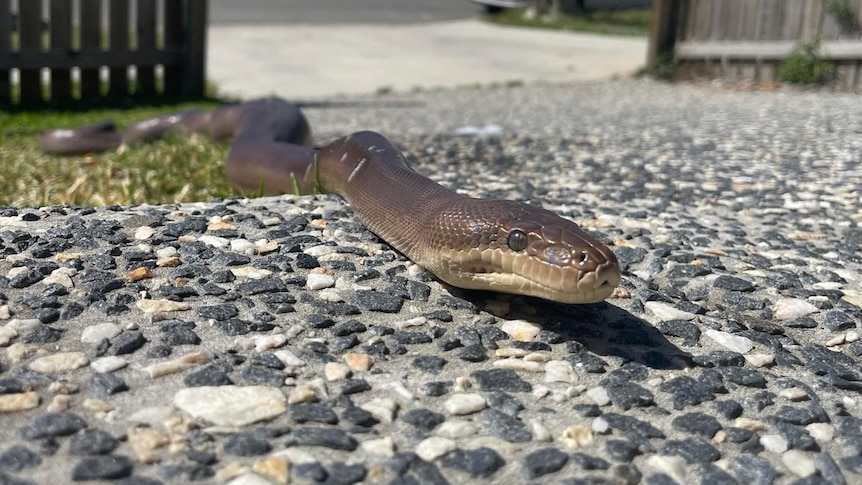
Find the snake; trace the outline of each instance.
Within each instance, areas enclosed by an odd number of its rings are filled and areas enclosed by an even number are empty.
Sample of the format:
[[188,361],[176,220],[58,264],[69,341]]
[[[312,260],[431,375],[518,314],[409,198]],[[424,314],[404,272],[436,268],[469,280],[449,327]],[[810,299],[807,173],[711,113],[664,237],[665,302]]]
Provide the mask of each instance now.
[[517,201],[472,198],[447,188],[414,170],[403,154],[382,134],[364,130],[337,139],[317,148],[313,144],[311,128],[299,105],[276,96],[221,106],[212,110],[193,109],[157,116],[119,130],[111,121],[72,129],[54,129],[41,134],[40,147],[45,153],[64,156],[101,152],[160,138],[175,132],[204,134],[216,140],[231,140],[226,162],[227,179],[237,188],[266,195],[334,193],[343,198],[366,227],[398,251],[449,285],[470,290],[484,290],[530,296],[567,304],[597,303],[610,297],[621,280],[620,264],[612,250],[572,221],[543,208]]

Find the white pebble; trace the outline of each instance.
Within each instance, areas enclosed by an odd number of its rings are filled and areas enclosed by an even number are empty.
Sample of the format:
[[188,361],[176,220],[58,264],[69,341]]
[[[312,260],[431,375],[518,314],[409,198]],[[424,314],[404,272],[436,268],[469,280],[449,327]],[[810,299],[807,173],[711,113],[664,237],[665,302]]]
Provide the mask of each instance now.
[[395,322],[394,326],[399,329],[402,329],[410,327],[419,326],[423,325],[427,323],[427,318],[423,316],[419,316],[403,321]]
[[602,386],[598,386],[590,389],[586,391],[586,395],[592,399],[597,405],[601,406],[605,406],[610,404],[610,399],[606,388]]
[[531,362],[519,359],[503,359],[494,361],[492,365],[498,368],[508,369],[518,371],[530,372],[537,373],[542,372],[543,369],[541,364],[536,362]]
[[512,339],[520,341],[533,341],[538,336],[542,329],[542,327],[524,320],[508,320],[503,323],[500,328],[504,332],[509,335]]
[[804,427],[818,443],[828,443],[833,439],[834,431],[832,425],[825,423],[812,423]]
[[256,254],[258,249],[256,245],[252,242],[245,239],[234,239],[230,241],[230,247],[232,251],[243,254],[251,256]]
[[395,446],[391,437],[388,436],[381,438],[364,441],[360,443],[360,448],[364,451],[369,454],[385,457],[393,456],[395,450]]
[[751,350],[755,346],[752,340],[743,336],[734,335],[727,332],[709,329],[704,333],[706,335],[722,346],[732,351],[744,354]]
[[817,472],[816,464],[809,454],[799,450],[791,449],[782,454],[782,461],[787,468],[795,475],[802,478],[810,476]]
[[105,357],[99,358],[90,363],[90,367],[95,371],[101,373],[110,373],[128,366],[128,361],[122,357],[116,356],[107,356]]
[[772,354],[745,354],[744,357],[747,363],[756,368],[767,367],[774,365],[775,361],[775,356]]
[[476,425],[470,422],[458,420],[449,420],[440,424],[434,431],[436,435],[448,438],[456,439],[474,435],[479,431]]
[[230,240],[226,239],[226,238],[209,235],[203,235],[198,238],[198,240],[203,243],[217,248],[225,248],[230,244]]
[[344,301],[344,297],[340,290],[333,288],[325,288],[320,290],[317,297],[322,300],[335,303],[342,302]]
[[149,226],[139,226],[135,231],[134,235],[134,239],[139,240],[145,240],[151,238],[155,233],[155,229]]
[[414,452],[422,459],[430,462],[458,448],[453,440],[446,438],[437,436],[433,436],[425,439],[416,445]]
[[285,366],[292,367],[296,367],[305,366],[306,362],[290,350],[279,350],[274,353],[275,357],[279,359]]
[[19,334],[26,333],[30,331],[35,330],[43,326],[40,320],[36,319],[10,319],[4,327],[14,330]]
[[685,473],[686,463],[684,458],[678,456],[658,455],[650,455],[645,461],[645,465],[660,473],[668,475],[678,483],[686,483],[686,471]]
[[782,453],[788,450],[788,443],[785,438],[779,435],[772,434],[769,434],[761,436],[760,441],[761,445],[763,445],[766,450],[777,453]]
[[283,346],[287,341],[287,337],[283,334],[272,334],[274,335],[258,336],[254,336],[250,338],[254,343],[256,351],[263,352]]
[[599,434],[607,434],[610,430],[610,425],[603,417],[598,417],[592,420],[591,429],[594,433]]
[[318,257],[338,252],[337,251],[337,246],[331,246],[322,244],[308,248],[303,251],[306,254],[311,256]]
[[792,387],[790,388],[783,389],[777,394],[781,397],[789,400],[794,402],[805,401],[809,399],[809,395],[805,390],[798,387]]
[[774,318],[781,320],[787,320],[802,316],[808,315],[817,311],[818,309],[816,306],[803,300],[792,298],[786,298],[777,300],[773,308]]
[[271,270],[256,268],[248,266],[243,266],[241,267],[231,268],[230,271],[236,276],[240,277],[244,277],[252,279],[261,279],[273,275]]
[[349,377],[352,372],[349,366],[345,364],[337,362],[330,362],[324,365],[324,373],[327,381],[340,381]]
[[486,403],[485,399],[482,395],[474,393],[462,393],[460,394],[455,394],[448,398],[444,404],[444,407],[449,414],[456,415],[462,415],[471,414],[482,410],[486,407]]
[[649,301],[644,304],[645,309],[657,317],[662,321],[679,320],[692,320],[697,316],[693,313],[679,310],[668,304],[656,301]]
[[539,421],[535,419],[531,419],[528,423],[533,436],[533,441],[544,442],[548,442],[552,441],[552,437],[550,432],[544,424]]
[[178,251],[175,247],[171,246],[166,246],[155,251],[156,256],[160,259],[170,258],[178,255]]
[[578,376],[569,362],[560,360],[553,360],[546,363],[544,368],[545,372],[545,382],[549,383],[560,382],[570,384],[575,384],[578,380]]
[[368,412],[379,421],[383,423],[391,423],[394,419],[399,406],[395,400],[390,398],[376,398],[358,407]]
[[208,421],[217,426],[227,426],[231,427],[244,426],[252,423],[271,420],[287,411],[287,401],[282,391],[278,388],[266,386],[228,386],[209,386],[186,388],[180,390],[174,394],[173,401],[174,405],[194,418]]
[[318,290],[331,287],[335,284],[335,278],[330,275],[322,273],[309,273],[306,279],[306,287],[311,290]]
[[110,340],[119,335],[122,331],[121,327],[113,323],[107,322],[105,323],[97,324],[86,327],[82,332],[81,337],[82,342],[90,344],[98,344],[106,339]]
[[66,372],[86,366],[90,362],[87,356],[82,352],[59,352],[59,353],[47,355],[34,360],[28,365],[32,370],[43,373]]
[[0,346],[6,346],[14,339],[19,335],[14,329],[3,326],[4,327],[0,327]]

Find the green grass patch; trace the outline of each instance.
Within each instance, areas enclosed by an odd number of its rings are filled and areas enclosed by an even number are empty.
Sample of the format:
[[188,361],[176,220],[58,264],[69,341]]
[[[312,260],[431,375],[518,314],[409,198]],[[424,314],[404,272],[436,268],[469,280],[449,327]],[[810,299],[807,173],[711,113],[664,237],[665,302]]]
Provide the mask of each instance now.
[[489,22],[505,25],[542,28],[613,35],[640,36],[648,36],[651,13],[650,9],[628,9],[588,10],[575,14],[561,14],[557,19],[547,19],[540,16],[533,18],[525,16],[526,8],[508,9],[499,13],[485,16]]
[[64,111],[0,111],[0,205],[17,207],[72,204],[80,205],[151,204],[209,200],[214,198],[242,195],[226,181],[224,166],[228,145],[214,142],[205,137],[175,135],[159,141],[94,155],[69,157],[52,156],[41,153],[38,143],[40,133],[48,129],[73,127],[112,119],[121,127],[156,115],[196,107],[210,109],[218,105],[214,101],[128,109],[102,109],[84,112]]

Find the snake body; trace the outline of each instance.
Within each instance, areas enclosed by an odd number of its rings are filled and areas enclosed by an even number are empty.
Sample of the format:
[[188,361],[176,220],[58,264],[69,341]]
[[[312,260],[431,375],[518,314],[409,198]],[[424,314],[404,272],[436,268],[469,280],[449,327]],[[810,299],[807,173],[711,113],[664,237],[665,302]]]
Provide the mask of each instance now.
[[217,139],[233,139],[227,159],[228,180],[243,189],[268,193],[336,193],[346,200],[366,227],[399,251],[447,283],[461,288],[498,291],[539,297],[565,303],[593,303],[609,297],[620,281],[620,270],[614,252],[572,222],[544,209],[514,201],[469,198],[446,188],[413,170],[400,152],[384,136],[367,130],[340,138],[316,150],[311,145],[311,129],[298,106],[278,98],[266,98],[206,111],[192,110],[158,117],[134,124],[119,133],[111,123],[45,132],[40,141],[43,152],[64,155],[97,152],[157,138],[174,131],[202,133]]

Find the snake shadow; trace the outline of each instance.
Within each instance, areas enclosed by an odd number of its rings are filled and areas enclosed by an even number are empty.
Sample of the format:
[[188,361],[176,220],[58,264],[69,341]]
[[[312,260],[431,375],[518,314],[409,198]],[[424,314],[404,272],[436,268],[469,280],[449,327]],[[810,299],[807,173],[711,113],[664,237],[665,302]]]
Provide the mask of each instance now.
[[[528,297],[528,302],[536,311],[529,314],[519,312],[517,306],[513,305],[512,312],[506,319],[520,319],[542,326],[544,334],[539,340],[552,344],[565,344],[569,353],[568,360],[579,363],[589,372],[599,372],[603,368],[611,367],[615,368],[627,362],[635,362],[656,370],[677,370],[692,367],[692,356],[671,342],[652,324],[617,306],[606,302],[578,305],[562,304]],[[462,290],[458,295],[482,308],[482,302],[492,294],[487,292]]]

